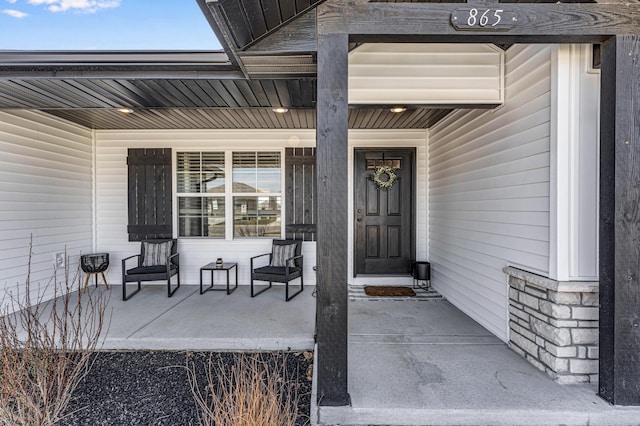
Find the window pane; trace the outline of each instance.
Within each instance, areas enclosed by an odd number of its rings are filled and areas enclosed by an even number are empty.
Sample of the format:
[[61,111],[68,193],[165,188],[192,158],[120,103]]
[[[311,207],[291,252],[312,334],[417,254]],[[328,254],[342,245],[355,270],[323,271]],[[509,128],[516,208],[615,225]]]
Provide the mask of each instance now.
[[224,152],[206,152],[202,154],[202,172],[203,192],[212,193],[225,193],[225,175]]
[[179,236],[184,237],[205,237],[224,238],[225,234],[225,199],[222,197],[179,197],[178,201],[179,209]]
[[177,152],[177,170],[183,172],[195,172],[199,173],[201,168],[200,163],[200,152]]
[[203,221],[202,208],[202,197],[178,197],[178,216],[179,236],[184,237],[197,237],[202,236],[202,225]]
[[202,225],[205,232],[205,236],[217,238],[225,238],[225,199],[222,197],[206,197],[204,199],[206,203],[206,210],[205,223]]
[[280,152],[259,152],[258,157],[257,184],[258,192],[265,193],[279,193],[281,189],[280,182],[281,173],[280,166]]
[[199,193],[201,185],[200,180],[200,173],[178,173],[177,178],[177,191],[180,193]]
[[256,152],[233,152],[233,192],[256,192]]
[[180,193],[187,193],[200,192],[200,153],[182,152],[177,152],[177,191]]
[[203,153],[195,152],[179,152],[177,155],[177,193],[224,193],[225,188],[224,183],[224,152],[207,152]]
[[234,237],[260,237],[279,238],[281,235],[281,196],[274,197],[234,197]]
[[279,193],[281,189],[281,161],[279,152],[233,152],[233,192],[240,193]]

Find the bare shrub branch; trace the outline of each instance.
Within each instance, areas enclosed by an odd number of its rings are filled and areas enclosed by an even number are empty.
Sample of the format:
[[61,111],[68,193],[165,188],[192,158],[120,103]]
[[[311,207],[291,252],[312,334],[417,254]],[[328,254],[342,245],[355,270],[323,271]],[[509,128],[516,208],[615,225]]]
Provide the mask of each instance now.
[[287,378],[286,367],[286,355],[278,354],[272,363],[262,360],[259,354],[233,354],[233,362],[230,369],[219,355],[214,360],[214,354],[210,354],[204,367],[204,379],[199,373],[193,355],[187,354],[187,370],[190,387],[199,412],[199,421],[202,426],[294,426],[298,413],[298,396],[294,381]]
[[[80,273],[77,269],[72,278],[69,266],[65,266],[60,282],[58,282],[59,271],[54,267],[53,276],[43,290],[33,290],[31,280],[32,244],[30,244],[26,281],[4,306],[0,326],[0,425],[48,426],[54,424],[64,416],[66,408],[77,385],[87,374],[91,366],[91,354],[98,346],[104,325],[104,315],[108,297],[99,290],[80,292]],[[53,299],[45,301],[46,290],[53,288]]]

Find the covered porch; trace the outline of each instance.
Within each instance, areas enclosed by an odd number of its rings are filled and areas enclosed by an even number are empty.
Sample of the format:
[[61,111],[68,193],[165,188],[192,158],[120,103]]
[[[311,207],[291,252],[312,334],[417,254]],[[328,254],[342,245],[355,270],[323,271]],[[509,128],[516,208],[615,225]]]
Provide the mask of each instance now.
[[[263,32],[238,37],[244,28],[224,22],[224,11],[218,3],[201,0],[200,5],[215,29],[225,40],[226,52],[181,56],[167,54],[144,61],[133,53],[117,55],[113,64],[95,63],[90,56],[57,54],[72,66],[62,67],[30,54],[4,57],[0,129],[6,149],[7,231],[2,231],[5,254],[0,267],[12,280],[22,274],[14,264],[25,255],[21,243],[34,233],[38,250],[34,277],[45,278],[52,257],[68,246],[73,256],[89,252],[110,252],[114,263],[108,279],[119,278],[119,260],[137,251],[140,227],[179,238],[185,284],[196,284],[200,266],[220,256],[239,263],[241,284],[248,284],[248,258],[269,249],[270,238],[242,238],[234,226],[235,215],[247,213],[248,199],[257,200],[258,187],[233,190],[233,161],[267,150],[282,179],[266,195],[285,207],[274,236],[302,235],[306,275],[317,279],[318,299],[305,290],[299,303],[316,301],[315,308],[297,312],[305,319],[300,339],[281,339],[278,322],[269,323],[269,344],[250,325],[267,317],[242,317],[246,309],[282,296],[274,290],[251,301],[239,297],[246,288],[218,303],[206,303],[223,295],[194,296],[186,285],[172,300],[153,299],[153,288],[120,306],[127,314],[117,318],[109,340],[114,348],[169,344],[162,336],[178,338],[178,345],[214,346],[209,336],[228,349],[310,346],[308,318],[316,318],[320,421],[394,424],[369,406],[413,413],[403,424],[419,421],[431,404],[442,409],[434,418],[468,414],[482,405],[496,408],[492,415],[510,410],[499,403],[510,401],[516,414],[528,404],[538,408],[555,403],[550,399],[527,399],[526,392],[561,395],[555,384],[513,357],[503,342],[519,334],[510,317],[511,293],[504,267],[517,266],[548,278],[550,291],[557,291],[558,283],[591,282],[600,289],[600,320],[598,324],[595,290],[574,296],[591,301],[586,310],[576,301],[558,311],[564,316],[546,319],[544,338],[556,339],[554,326],[562,321],[563,334],[573,339],[573,328],[588,328],[588,338],[577,343],[594,351],[600,331],[600,396],[615,404],[639,404],[636,263],[634,256],[637,227],[634,159],[638,149],[636,91],[627,97],[627,79],[637,88],[638,11],[625,5],[595,4],[499,6],[492,16],[499,18],[505,7],[518,24],[497,34],[485,28],[455,28],[450,20],[478,4],[394,4],[328,1],[309,8]],[[359,150],[409,148],[415,184],[409,195],[412,231],[405,269],[411,256],[434,264],[434,287],[485,327],[490,333],[442,301],[438,308],[397,314],[400,321],[391,332],[381,333],[380,310],[371,315],[348,303],[347,285],[361,279],[354,268],[354,238],[356,223],[354,156]],[[469,54],[449,55],[452,45],[471,44],[497,58],[494,97],[479,103],[459,99],[402,101],[410,107],[404,117],[388,111],[396,100],[385,96],[351,105],[350,55],[364,44],[396,43],[438,47],[467,69]],[[163,205],[139,222],[129,197],[127,158],[132,149],[166,151]],[[178,189],[180,158],[204,158],[213,153],[225,171],[226,187],[222,196]],[[414,399],[395,399],[368,393],[381,385],[376,370],[358,362],[368,357],[402,373],[394,384],[393,397],[413,390]],[[558,405],[548,419],[564,410],[579,414],[583,403],[591,405],[592,386],[562,388],[579,406]],[[208,210],[197,204],[197,233],[182,224],[190,209],[181,200],[212,199]],[[593,43],[602,43],[602,78],[580,51],[590,52]],[[175,315],[192,300],[199,316],[184,315],[193,325],[175,322]],[[585,222],[583,205],[569,203],[577,192],[590,199],[590,216]],[[521,388],[523,402],[495,398],[506,389]],[[576,416],[576,423],[600,422],[602,412],[585,410],[594,417]],[[594,116],[583,116],[580,108],[597,106],[599,90],[603,108]],[[612,410],[597,399],[595,405],[629,423],[625,410]],[[543,310],[540,300],[516,293],[518,301],[528,299],[536,314]],[[311,172],[288,172],[287,156],[293,165],[312,166]],[[274,306],[286,312],[290,305],[277,300],[262,309],[268,314]],[[224,333],[237,327],[233,317],[246,321],[235,337]],[[466,379],[490,391],[467,392]],[[589,127],[590,158],[585,153],[584,127]],[[221,219],[218,231],[203,225],[208,219]],[[314,194],[291,209],[296,194]],[[584,91],[578,75],[597,82]],[[242,5],[231,19],[246,23]],[[569,348],[564,357],[579,357],[579,348]],[[211,311],[221,315],[218,323],[206,321]],[[510,365],[507,379],[498,374],[504,365]],[[579,170],[591,170],[586,186]],[[386,57],[379,69],[397,65]],[[152,310],[133,308],[151,301]],[[534,388],[518,380],[533,377]],[[422,387],[436,387],[448,385],[429,394]],[[410,70],[421,80],[425,69]],[[285,105],[290,115],[275,115]],[[162,209],[164,222],[153,222]],[[569,17],[576,26],[560,25]],[[583,238],[591,250],[581,252]],[[478,365],[465,377],[466,366]],[[128,116],[117,110],[129,105]],[[283,312],[281,320],[296,322]],[[603,178],[597,182],[598,161]],[[620,7],[630,18],[620,19]],[[595,380],[594,370],[583,375]],[[597,141],[598,117],[602,134]],[[569,42],[587,45],[544,44]],[[546,356],[538,347],[530,351]]]
[[348,371],[348,389],[352,405],[343,407],[318,406],[312,409],[312,422],[321,425],[441,425],[624,425],[637,424],[640,414],[640,408],[613,407],[597,395],[597,384],[561,385],[523,359],[503,342],[444,299],[399,302],[394,300],[375,301],[349,300]]
[[[507,345],[444,299],[381,299],[358,296],[349,300],[349,388],[351,407],[312,406],[310,424],[327,425],[459,425],[496,424],[556,425],[560,421],[569,425],[634,425],[640,417],[640,409],[613,407],[598,397],[596,384],[561,386],[509,349]],[[259,298],[250,299],[248,288],[243,286],[229,296],[223,292],[200,295],[196,286],[184,286],[173,298],[167,298],[163,286],[146,286],[143,294],[126,302],[121,301],[119,285],[112,285],[109,291],[101,287],[96,290],[110,293],[106,313],[108,326],[101,351],[130,350],[293,351],[313,350],[314,346],[315,318],[315,301],[313,287],[288,303],[283,302],[278,291],[268,292]],[[350,294],[360,294],[360,289],[351,287]]]

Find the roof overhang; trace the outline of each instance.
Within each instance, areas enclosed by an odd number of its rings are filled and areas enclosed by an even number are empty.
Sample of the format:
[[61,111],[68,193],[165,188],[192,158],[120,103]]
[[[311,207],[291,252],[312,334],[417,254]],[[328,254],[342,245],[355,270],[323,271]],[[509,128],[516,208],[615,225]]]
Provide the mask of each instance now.
[[96,51],[89,52],[69,51],[0,51],[0,78],[72,78],[76,79],[97,78],[192,78],[197,79],[218,78],[242,78],[243,76],[239,69],[231,63],[226,53],[221,51]]

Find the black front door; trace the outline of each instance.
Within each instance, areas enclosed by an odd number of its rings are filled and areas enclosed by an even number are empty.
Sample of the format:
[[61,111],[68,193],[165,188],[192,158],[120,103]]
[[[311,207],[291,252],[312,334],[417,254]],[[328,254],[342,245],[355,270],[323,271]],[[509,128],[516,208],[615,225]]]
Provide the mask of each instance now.
[[[413,196],[414,174],[414,149],[357,149],[355,153],[354,175],[355,251],[355,263],[354,274],[410,274],[410,263],[415,253],[414,232],[414,209]],[[375,182],[372,177],[382,167],[392,167],[397,179],[389,189],[379,188],[390,178],[386,173],[379,174],[379,183]]]

